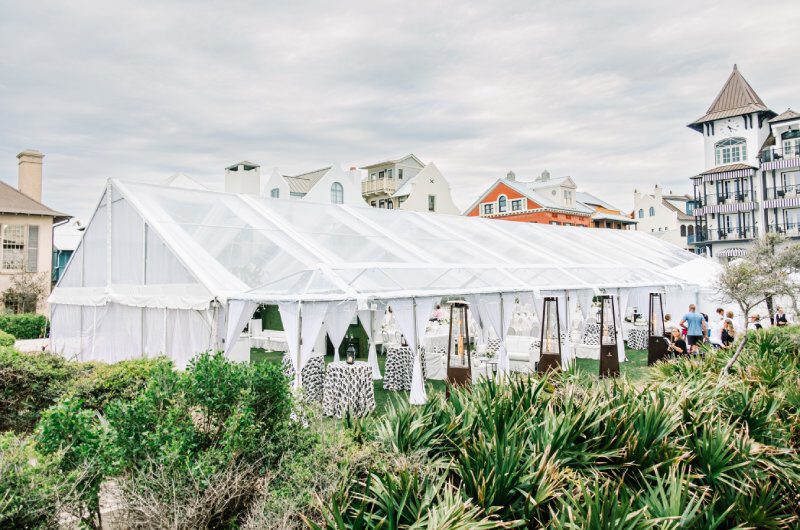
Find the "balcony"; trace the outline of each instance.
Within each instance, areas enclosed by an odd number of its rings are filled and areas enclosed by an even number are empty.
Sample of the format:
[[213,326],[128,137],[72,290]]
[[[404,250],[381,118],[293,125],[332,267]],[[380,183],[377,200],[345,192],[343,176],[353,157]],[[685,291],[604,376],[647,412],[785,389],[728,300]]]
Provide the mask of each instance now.
[[386,194],[392,195],[398,188],[397,180],[394,178],[376,178],[378,179],[362,181],[362,195],[364,196]]
[[788,237],[800,237],[800,224],[796,223],[781,223],[783,224],[772,225],[768,225],[767,230],[769,232],[779,233]]
[[752,239],[758,236],[757,228],[753,227],[733,228],[728,229],[724,228],[712,228],[714,227],[698,231],[696,238],[696,243],[708,242],[731,241]]
[[766,189],[767,200],[794,198],[800,196],[800,187],[795,185],[789,185],[785,186],[767,187]]
[[716,193],[710,193],[701,198],[700,207],[737,203],[748,202],[752,201],[750,189],[737,191],[735,190],[730,190],[726,192]]
[[[777,148],[773,147],[763,151],[759,155],[759,159],[762,164],[764,163],[789,159],[800,159],[800,144],[797,144],[787,149]],[[800,165],[800,160],[798,160],[798,165]]]

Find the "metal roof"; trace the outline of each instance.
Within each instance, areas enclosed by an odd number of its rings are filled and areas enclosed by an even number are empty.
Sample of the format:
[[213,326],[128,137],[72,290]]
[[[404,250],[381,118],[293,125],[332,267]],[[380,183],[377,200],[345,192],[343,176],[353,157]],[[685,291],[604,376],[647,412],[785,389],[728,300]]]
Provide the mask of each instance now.
[[388,164],[397,164],[407,159],[411,158],[421,167],[425,167],[425,164],[418,158],[413,154],[409,154],[404,156],[393,159],[380,162],[360,167],[360,169],[369,169],[380,166]]
[[698,175],[706,175],[725,172],[730,171],[745,170],[752,169],[757,169],[756,167],[751,165],[739,163],[724,165],[703,172]]
[[796,112],[789,107],[787,110],[775,117],[770,120],[770,123],[774,123],[791,120],[793,119],[800,118],[800,113]]
[[692,122],[689,126],[699,130],[699,124],[728,117],[738,116],[755,112],[771,112],[738,70],[735,64],[733,71],[720,92],[704,116]]
[[4,182],[0,181],[0,213],[35,215],[53,217],[55,222],[72,218],[69,215],[58,212],[31,198]]
[[300,193],[305,194],[309,192],[313,187],[333,166],[329,166],[324,168],[293,176],[287,175],[282,175],[289,187],[290,193]]

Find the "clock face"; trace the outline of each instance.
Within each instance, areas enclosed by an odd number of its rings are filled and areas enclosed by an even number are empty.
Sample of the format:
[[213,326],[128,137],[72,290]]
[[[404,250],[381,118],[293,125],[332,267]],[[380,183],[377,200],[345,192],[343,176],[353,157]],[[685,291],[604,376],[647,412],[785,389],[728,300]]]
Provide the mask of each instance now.
[[738,131],[739,127],[738,123],[730,119],[728,119],[724,126],[724,130],[725,130],[732,133]]

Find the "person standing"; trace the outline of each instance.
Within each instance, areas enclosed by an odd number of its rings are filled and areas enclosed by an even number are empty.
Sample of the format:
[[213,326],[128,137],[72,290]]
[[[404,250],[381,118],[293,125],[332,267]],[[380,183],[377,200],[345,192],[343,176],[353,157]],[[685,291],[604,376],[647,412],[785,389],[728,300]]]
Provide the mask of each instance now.
[[750,316],[750,322],[747,327],[748,330],[760,330],[764,328],[760,322],[760,316],[759,314],[755,314]]
[[721,335],[721,340],[723,348],[728,348],[734,342],[736,333],[733,324],[731,320],[725,320]]
[[722,333],[725,323],[724,311],[721,307],[716,310],[716,317],[710,321],[710,332],[709,337],[711,344],[718,348],[722,346]]
[[689,307],[689,312],[684,315],[680,325],[686,327],[686,333],[687,337],[686,342],[689,347],[703,342],[708,328],[705,319],[701,314],[697,313],[695,304],[691,304]]
[[687,347],[686,343],[682,338],[681,331],[677,328],[673,328],[670,338],[670,344],[667,351],[671,352],[674,356],[681,356],[687,354]]

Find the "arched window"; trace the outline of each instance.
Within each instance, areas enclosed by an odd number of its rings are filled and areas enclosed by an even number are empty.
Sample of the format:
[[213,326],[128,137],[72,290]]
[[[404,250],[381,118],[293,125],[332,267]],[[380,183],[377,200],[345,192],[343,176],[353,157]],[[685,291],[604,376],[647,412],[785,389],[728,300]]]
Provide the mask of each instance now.
[[272,188],[270,192],[270,196],[273,198],[279,198],[280,194],[280,192],[279,188]]
[[729,138],[715,143],[716,165],[729,164],[746,160],[747,156],[746,146],[746,142],[744,138]]
[[639,209],[638,212],[638,217],[640,218],[644,218],[644,211],[643,209]]
[[655,216],[655,211],[654,207],[651,206],[649,209],[649,216]]
[[507,199],[505,195],[500,195],[498,198],[498,212],[503,213],[507,211]]
[[334,182],[331,186],[331,204],[343,204],[343,188],[342,184],[338,182]]
[[694,225],[689,225],[688,230],[688,235],[690,236],[694,236]]
[[686,235],[686,225],[681,225],[680,228],[680,233],[681,237],[685,237]]

